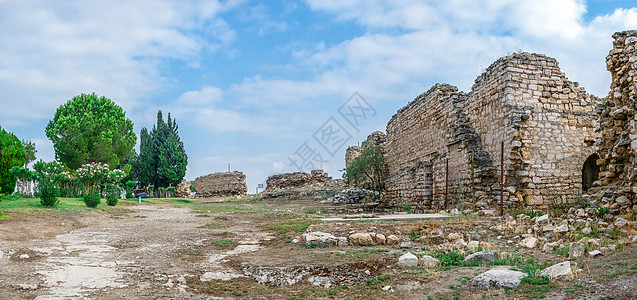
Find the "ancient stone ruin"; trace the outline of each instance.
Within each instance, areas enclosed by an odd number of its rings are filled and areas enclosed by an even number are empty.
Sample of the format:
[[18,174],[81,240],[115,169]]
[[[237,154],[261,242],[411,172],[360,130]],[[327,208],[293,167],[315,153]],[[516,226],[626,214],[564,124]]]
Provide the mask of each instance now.
[[[610,91],[603,104],[599,106],[600,121],[596,129],[597,135],[596,145],[597,149],[595,164],[590,164],[591,174],[598,173],[598,180],[593,183],[594,189],[605,202],[615,201],[611,205],[612,209],[630,210],[632,205],[635,204],[637,191],[637,124],[636,104],[637,98],[637,30],[628,31],[615,33],[613,47],[606,59],[607,68],[612,77]],[[633,212],[637,213],[637,207],[632,207]]]
[[197,177],[194,182],[194,186],[197,197],[203,197],[242,196],[247,194],[246,176],[241,172],[235,171],[233,172],[225,172],[213,173],[208,175]]
[[597,117],[594,107],[600,99],[586,93],[578,84],[565,78],[555,59],[542,55],[527,53],[517,53],[500,59],[491,65],[475,82],[470,93],[459,92],[456,87],[446,84],[437,84],[397,112],[387,124],[386,157],[390,173],[386,179],[387,197],[394,202],[406,201],[415,203],[423,208],[441,207],[469,199],[477,202],[478,206],[489,206],[500,198],[500,164],[503,157],[504,200],[506,204],[543,205],[571,200],[582,192],[582,165],[593,152],[594,128]]
[[265,193],[267,193],[279,190],[286,190],[290,189],[301,190],[323,188],[331,182],[332,178],[322,170],[313,170],[311,173],[299,172],[278,174],[269,176],[266,182],[267,187],[266,188]]
[[[387,204],[394,205],[405,203],[424,209],[476,204],[478,208],[497,205],[501,196],[501,173],[504,204],[508,206],[527,205],[542,207],[575,201],[588,192],[594,192],[606,202],[613,202],[612,209],[630,210],[635,200],[637,177],[637,137],[635,105],[637,62],[637,31],[627,31],[614,34],[614,48],[607,58],[607,66],[612,75],[611,90],[607,98],[601,99],[589,94],[577,83],[567,79],[555,59],[540,54],[518,53],[498,59],[478,77],[469,93],[465,93],[448,84],[437,84],[398,111],[387,124],[385,147],[389,173],[385,181]],[[350,165],[362,149],[356,145],[346,150],[346,166]]]

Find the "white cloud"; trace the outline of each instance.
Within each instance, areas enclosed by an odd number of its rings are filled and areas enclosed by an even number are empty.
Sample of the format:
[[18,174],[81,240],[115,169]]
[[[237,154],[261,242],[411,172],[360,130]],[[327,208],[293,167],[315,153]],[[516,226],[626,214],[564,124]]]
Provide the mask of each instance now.
[[[160,73],[159,69],[164,59],[178,59],[195,64],[201,52],[217,48],[217,44],[231,42],[233,33],[223,21],[215,18],[218,12],[228,10],[227,6],[216,1],[191,2],[187,6],[179,2],[163,1],[153,1],[151,6],[147,1],[91,2],[18,1],[0,3],[0,90],[4,91],[0,104],[7,109],[0,110],[0,118],[6,123],[15,125],[28,124],[30,120],[52,115],[55,108],[65,101],[82,92],[95,92],[109,97],[129,111],[139,106],[144,98],[162,89],[173,80]],[[211,41],[196,35],[195,30],[208,24],[217,39]],[[17,106],[10,103],[22,103]]]
[[285,166],[283,162],[281,161],[276,161],[272,163],[272,170],[277,173],[281,172],[284,168]]

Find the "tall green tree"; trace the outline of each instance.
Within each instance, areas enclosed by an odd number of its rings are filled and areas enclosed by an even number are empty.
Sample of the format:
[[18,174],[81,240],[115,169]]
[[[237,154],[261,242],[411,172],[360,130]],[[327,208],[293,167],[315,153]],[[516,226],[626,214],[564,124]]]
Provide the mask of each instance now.
[[31,141],[23,139],[21,142],[25,151],[26,157],[25,166],[29,164],[34,161],[35,161],[37,151],[35,143]]
[[16,183],[16,177],[9,172],[13,167],[17,166],[19,167],[24,165],[26,161],[26,154],[21,142],[15,135],[0,128],[0,193],[7,194],[13,193]]
[[99,97],[94,93],[92,94],[82,94],[74,97],[58,108],[53,119],[46,125],[46,135],[53,143],[56,156],[68,167],[74,170],[87,163],[98,162],[108,164],[111,169],[118,167],[122,161],[132,156],[136,140],[132,121],[126,117],[122,108],[109,99],[103,96]]
[[157,114],[157,122],[150,132],[145,128],[142,128],[140,135],[140,152],[136,162],[136,169],[137,178],[142,186],[153,185],[156,187],[166,187],[171,185],[175,186],[182,180],[185,174],[187,163],[187,157],[183,143],[180,139],[176,121],[172,119],[169,112],[166,122],[164,119],[161,109]]

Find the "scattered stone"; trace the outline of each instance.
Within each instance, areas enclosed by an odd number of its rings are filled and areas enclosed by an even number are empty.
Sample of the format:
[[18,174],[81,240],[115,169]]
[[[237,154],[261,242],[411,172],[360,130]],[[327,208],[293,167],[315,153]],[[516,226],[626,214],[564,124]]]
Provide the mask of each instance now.
[[479,215],[486,216],[496,216],[496,211],[491,209],[484,209],[479,211]]
[[318,231],[316,232],[304,233],[302,235],[305,245],[309,247],[318,247],[322,248],[327,247],[338,246],[338,240],[333,234]]
[[411,253],[412,252],[408,252],[404,254],[399,258],[398,265],[404,267],[414,267],[418,266],[418,257]]
[[558,244],[557,242],[551,242],[549,243],[545,243],[543,246],[542,251],[548,253],[552,252],[553,250]]
[[374,239],[376,244],[381,245],[385,245],[386,243],[386,237],[382,234],[376,234]]
[[550,278],[550,279],[559,280],[563,279],[568,280],[572,279],[573,274],[570,261],[567,261],[554,265],[545,269],[540,272],[540,276],[546,276]]
[[402,242],[401,244],[400,242],[399,248],[412,248],[413,246],[414,245],[410,242]]
[[440,264],[439,260],[428,255],[423,255],[419,260],[419,265],[429,269],[430,268],[435,268],[439,266]]
[[386,286],[381,289],[384,291],[394,292],[393,288],[390,286]]
[[535,224],[541,226],[548,225],[549,221],[549,215],[547,214],[545,215],[544,215],[536,217],[535,222]]
[[321,201],[322,203],[343,204],[353,204],[364,203],[366,200],[371,198],[372,192],[367,190],[363,190],[358,188],[354,188],[350,189],[346,189],[339,192],[335,195],[327,200]]
[[386,239],[386,244],[390,245],[394,245],[399,243],[400,242],[400,238],[395,235],[388,235]]
[[471,242],[467,243],[467,248],[471,250],[474,250],[480,247],[480,243],[477,241],[469,241]]
[[577,258],[581,257],[584,253],[585,249],[585,245],[582,243],[576,242],[568,244],[570,245],[569,253],[569,257],[573,258]]
[[463,238],[463,235],[459,233],[457,233],[453,232],[455,233],[450,233],[447,237],[448,240],[453,242],[454,241],[458,240],[459,239]]
[[569,231],[568,225],[564,224],[562,225],[561,225],[555,228],[554,231],[556,233],[565,233]]
[[337,237],[338,241],[338,245],[339,247],[343,247],[348,246],[348,238],[346,237]]
[[431,242],[436,243],[442,243],[444,240],[444,233],[439,229],[438,229],[431,232],[427,235],[427,237]]
[[355,233],[349,236],[349,243],[356,246],[369,246],[373,244],[373,241],[369,233]]
[[587,235],[592,233],[592,229],[588,227],[584,228],[581,230],[583,234]]
[[332,284],[331,280],[329,277],[323,276],[310,276],[308,279],[309,282],[315,286],[319,286],[325,288],[329,288]]
[[532,236],[530,236],[521,241],[519,245],[530,249],[535,248],[536,244],[537,246],[538,239]]
[[465,257],[464,262],[476,262],[480,264],[486,264],[492,262],[496,260],[498,256],[498,252],[494,250],[492,251],[483,251],[471,254]]
[[601,250],[608,251],[615,251],[617,246],[616,244],[611,244],[607,245],[601,248]]
[[621,217],[617,217],[615,220],[614,225],[619,228],[621,228],[627,225],[628,225],[628,221],[625,219]]
[[29,259],[30,257],[29,255],[25,253],[26,254],[22,254],[18,257],[21,259]]
[[513,288],[517,287],[521,282],[523,278],[528,275],[522,272],[502,269],[494,269],[485,272],[481,274],[474,278],[471,282],[471,288],[473,289],[486,290],[490,289]]
[[596,250],[588,252],[588,255],[592,257],[598,256],[599,255],[603,255],[603,253],[599,250]]
[[17,287],[23,290],[35,290],[40,286],[36,283],[32,283],[34,284],[17,284]]

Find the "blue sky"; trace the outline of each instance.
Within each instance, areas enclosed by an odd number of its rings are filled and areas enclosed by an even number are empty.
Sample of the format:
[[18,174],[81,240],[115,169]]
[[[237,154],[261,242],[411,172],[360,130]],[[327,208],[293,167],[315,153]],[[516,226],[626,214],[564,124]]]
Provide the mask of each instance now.
[[[249,192],[274,173],[299,171],[289,160],[319,155],[327,172],[337,178],[344,165],[345,146],[358,143],[374,130],[384,130],[386,123],[398,109],[437,82],[449,83],[469,92],[475,78],[499,57],[519,51],[542,53],[557,58],[563,71],[570,80],[577,81],[592,94],[606,96],[611,77],[605,68],[605,57],[612,48],[612,32],[637,28],[637,6],[634,1],[529,0],[373,1],[320,0],[292,1],[18,1],[0,0],[0,126],[36,143],[39,157],[50,161],[54,156],[53,147],[44,134],[44,128],[58,106],[77,94],[94,92],[110,98],[123,107],[134,124],[136,133],[143,127],[152,127],[158,108],[176,118],[189,158],[187,179],[230,168],[247,173]],[[368,106],[354,127],[339,110],[356,91]],[[327,129],[340,130],[341,134],[326,135]]]

